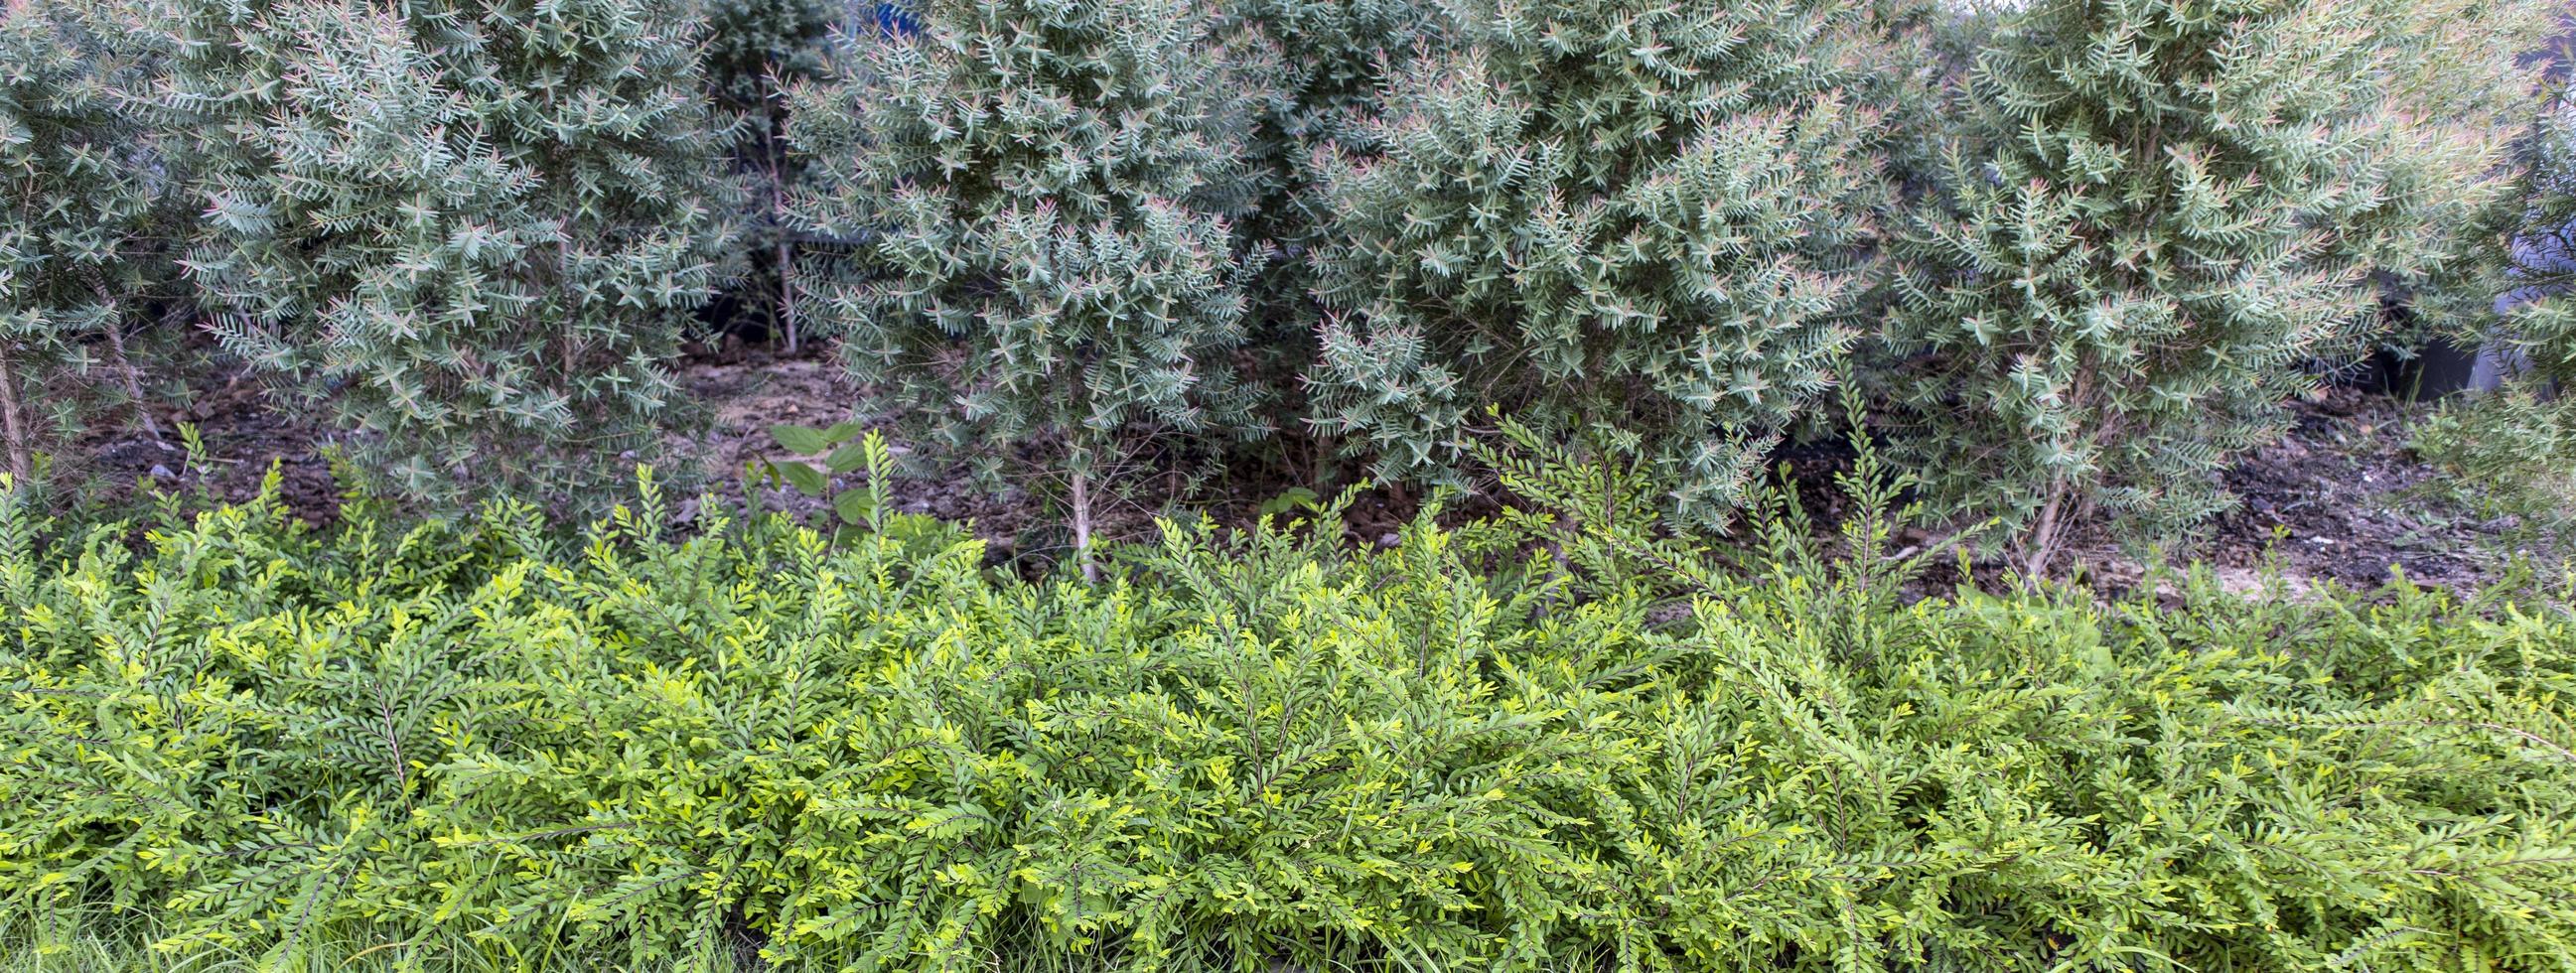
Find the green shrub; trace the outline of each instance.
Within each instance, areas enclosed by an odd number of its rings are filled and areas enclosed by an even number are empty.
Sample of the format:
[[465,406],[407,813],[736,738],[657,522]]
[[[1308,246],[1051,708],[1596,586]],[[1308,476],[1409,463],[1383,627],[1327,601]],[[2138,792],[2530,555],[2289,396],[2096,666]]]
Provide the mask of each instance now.
[[735,233],[723,272],[737,319],[717,322],[719,327],[755,319],[781,350],[792,355],[803,348],[791,273],[798,236],[785,209],[803,168],[784,138],[787,88],[821,73],[837,8],[825,0],[706,0],[701,61],[714,105],[732,129],[726,159],[735,190],[729,197]]
[[2576,382],[2576,88],[2568,88],[2553,99],[2531,138],[2532,149],[2520,188],[2526,208],[2511,247],[2510,292],[2503,296],[2508,306],[2505,332],[2528,360],[2537,378],[2565,387]]
[[1874,19],[1864,5],[1821,2],[1638,3],[1610,0],[1542,4],[1468,0],[1447,5],[1457,50],[1413,65],[1389,84],[1386,116],[1360,127],[1372,156],[1331,158],[1321,170],[1335,238],[1320,257],[1321,297],[1341,316],[1326,327],[1311,379],[1311,420],[1392,479],[1455,480],[1467,426],[1492,403],[1553,434],[1612,452],[1645,454],[1677,489],[1672,505],[1703,523],[1731,511],[1769,442],[1842,367],[1872,214],[1884,191],[1875,155],[1883,116],[1847,96],[1870,77]]
[[61,0],[15,0],[0,6],[0,439],[9,472],[23,485],[37,482],[42,451],[80,436],[96,407],[115,401],[98,393],[111,388],[139,401],[139,382],[125,351],[126,332],[152,311],[146,302],[174,269],[161,246],[169,187],[150,127],[119,96],[135,73],[122,52],[109,50],[82,11]]
[[[2505,129],[2454,125],[2453,111],[2490,103],[2497,86],[2463,80],[2511,66],[2512,39],[2534,8],[2522,3],[2415,4],[2407,0],[2043,0],[2007,17],[1967,85],[1948,179],[1949,205],[1926,210],[1894,249],[1909,273],[1888,339],[1902,366],[1892,394],[1913,422],[1897,441],[1948,509],[2003,516],[2020,528],[2026,570],[2042,570],[2074,521],[2108,520],[2135,535],[2158,535],[2195,523],[2226,506],[2216,473],[2231,454],[2278,434],[2284,401],[2313,387],[2310,360],[2353,354],[2379,321],[2380,279],[2411,280],[2436,271],[2459,247],[2453,224],[2496,198]],[[2491,41],[2448,53],[2423,36]]]
[[2497,392],[2450,400],[2416,429],[2413,448],[2448,474],[2440,486],[2482,512],[2513,516],[2526,528],[2515,535],[2561,546],[2576,538],[2576,401],[2565,393],[2576,376],[2576,101],[2560,94],[2533,133],[2518,201],[2524,206],[2515,232],[2507,238],[2505,294],[2489,300],[2503,312],[2478,319],[2494,330],[2483,336],[2516,353],[2526,370]]
[[[2509,237],[2527,214],[2527,192],[2512,178],[2521,167],[2516,146],[2529,146],[2538,103],[2546,105],[2544,48],[2561,45],[2566,5],[2548,0],[2431,0],[2386,11],[2378,39],[2392,48],[2384,82],[2391,111],[2420,151],[2457,153],[2461,168],[2421,167],[2382,205],[2368,208],[2363,248],[2386,311],[2377,324],[2378,348],[2411,354],[2438,336],[2472,349],[2493,344],[2497,292],[2513,285],[2498,274],[2513,262]],[[2451,174],[2466,170],[2472,158],[2486,166],[2463,180]]]
[[2182,578],[2180,602],[1967,592],[1904,603],[1901,572],[1872,555],[1893,524],[1855,520],[1856,561],[1822,560],[1783,501],[1765,501],[1767,545],[1734,571],[1644,532],[1599,476],[1506,459],[1517,489],[1619,511],[1567,532],[1535,513],[1445,531],[1426,515],[1390,550],[1345,550],[1331,522],[1237,534],[1172,524],[1161,543],[1118,551],[1112,583],[1000,580],[954,528],[872,512],[842,546],[776,517],[665,537],[657,493],[562,542],[522,505],[405,530],[361,503],[339,528],[308,529],[267,500],[129,531],[49,525],[13,493],[1,510],[0,898],[37,929],[125,915],[162,935],[159,956],[231,955],[278,967],[352,955],[444,967],[721,966],[744,937],[792,969],[1825,969],[2576,970],[2576,721],[2576,625],[2564,613],[2393,587],[2376,598],[2263,603]]
[[2511,518],[2511,528],[2501,534],[2511,547],[2534,547],[2551,554],[2566,554],[2576,539],[2576,409],[2564,398],[2548,398],[2534,382],[2516,381],[2492,393],[2450,398],[2412,427],[2409,448],[2441,473],[2426,493],[2458,503],[2480,516]]
[[1248,211],[1260,190],[1248,153],[1254,111],[1273,82],[1273,66],[1257,46],[1225,43],[1201,6],[1181,0],[933,0],[920,6],[918,32],[854,32],[830,80],[797,90],[787,137],[808,158],[808,185],[792,212],[807,232],[847,242],[842,254],[814,253],[808,316],[837,334],[854,379],[880,387],[912,431],[994,476],[1032,454],[1050,478],[1066,483],[1078,559],[1091,570],[1091,515],[1113,463],[1156,437],[1261,435],[1257,389],[1242,381],[1235,359],[1246,334],[1246,286],[1260,268],[1259,254],[1240,247],[1229,220]]
[[172,77],[162,101],[192,136],[206,229],[190,266],[205,296],[223,311],[214,332],[292,407],[319,406],[355,449],[356,464],[396,493],[442,500],[500,485],[562,492],[623,479],[621,455],[654,447],[677,390],[666,368],[685,318],[708,295],[714,252],[724,241],[710,200],[720,197],[718,148],[693,47],[698,25],[676,0],[406,0],[400,3],[170,0],[163,6]]
[[[782,97],[781,84],[816,76],[822,71],[838,7],[823,0],[704,0],[703,40],[700,57],[709,90],[721,109],[755,115],[755,123],[767,128]],[[853,9],[862,9],[873,4],[857,4]]]
[[[1303,429],[1303,396],[1296,378],[1312,365],[1324,310],[1317,299],[1316,252],[1330,243],[1337,228],[1328,202],[1319,195],[1324,178],[1319,169],[1336,153],[1373,157],[1366,121],[1383,114],[1388,81],[1448,42],[1435,0],[1231,0],[1223,8],[1233,25],[1253,33],[1242,42],[1269,45],[1282,53],[1279,84],[1259,118],[1250,154],[1263,171],[1261,201],[1237,228],[1256,245],[1276,250],[1251,291],[1252,335],[1248,345],[1261,381],[1283,393],[1278,412],[1290,429]],[[1318,451],[1320,460],[1333,452],[1328,445]]]

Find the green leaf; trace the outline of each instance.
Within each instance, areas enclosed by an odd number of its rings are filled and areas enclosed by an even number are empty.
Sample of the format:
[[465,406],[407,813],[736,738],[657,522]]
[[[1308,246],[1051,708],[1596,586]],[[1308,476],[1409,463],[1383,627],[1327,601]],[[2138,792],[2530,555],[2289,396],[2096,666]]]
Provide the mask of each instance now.
[[874,500],[871,491],[864,489],[843,490],[834,497],[833,504],[836,513],[843,522],[855,526],[867,524],[874,511]]
[[773,469],[799,491],[809,496],[821,497],[828,487],[828,480],[825,474],[806,463],[797,460],[771,463]]
[[825,466],[835,473],[850,473],[866,467],[868,463],[866,442],[848,442],[833,450],[824,461]]
[[1295,509],[1315,510],[1320,507],[1320,497],[1315,491],[1304,487],[1294,487],[1262,503],[1258,511],[1264,516],[1274,516]]
[[834,425],[824,430],[822,436],[831,443],[846,443],[867,429],[866,425],[856,420],[849,420]]
[[831,448],[832,442],[825,431],[802,426],[788,425],[771,425],[768,430],[773,439],[782,447],[801,455],[813,455]]

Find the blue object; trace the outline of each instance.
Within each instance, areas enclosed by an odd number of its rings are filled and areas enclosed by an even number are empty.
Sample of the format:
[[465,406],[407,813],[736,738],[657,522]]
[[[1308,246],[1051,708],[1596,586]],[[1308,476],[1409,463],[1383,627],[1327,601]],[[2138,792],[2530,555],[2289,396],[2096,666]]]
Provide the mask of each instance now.
[[868,5],[867,19],[873,23],[879,32],[888,37],[900,37],[916,33],[922,28],[917,14],[899,2],[877,2]]

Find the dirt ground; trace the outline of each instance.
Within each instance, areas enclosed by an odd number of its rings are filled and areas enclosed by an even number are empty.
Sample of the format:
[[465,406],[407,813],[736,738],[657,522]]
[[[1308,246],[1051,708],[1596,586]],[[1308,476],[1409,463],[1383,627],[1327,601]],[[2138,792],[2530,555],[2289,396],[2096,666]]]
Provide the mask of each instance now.
[[[201,488],[229,502],[252,498],[273,464],[281,475],[281,497],[290,510],[312,522],[326,521],[337,513],[342,491],[334,479],[320,438],[309,424],[271,409],[250,381],[221,375],[199,385],[186,404],[154,410],[162,435],[157,438],[135,428],[140,422],[97,423],[110,431],[86,441],[73,457],[77,481],[86,484],[73,502],[91,510],[112,511],[133,507],[158,490],[187,494]],[[205,450],[200,463],[192,466],[181,432],[182,424],[194,427]]]
[[2432,408],[2351,389],[2332,389],[2321,402],[2298,409],[2296,424],[2287,439],[2245,457],[2225,475],[2228,489],[2239,497],[2238,509],[2218,519],[2202,549],[2218,567],[2251,571],[2275,554],[2287,577],[2337,581],[2348,587],[2377,585],[2395,570],[2420,583],[2468,590],[2493,579],[2516,542],[2511,519],[2481,516],[2440,495],[2436,470],[2407,449],[2409,426]]
[[[2223,473],[2223,482],[2238,504],[2170,552],[2173,559],[2203,561],[2223,585],[2248,590],[2274,583],[2293,597],[2326,582],[2350,589],[2376,588],[2400,574],[2418,584],[2467,593],[2499,578],[2517,543],[2512,520],[2479,516],[2437,488],[2438,471],[2409,449],[2409,427],[2434,407],[2352,388],[2333,387],[2316,401],[2294,404],[2292,427],[2282,440],[2244,455]],[[2127,589],[2146,573],[2136,555],[2111,543],[2097,527],[2067,560],[2098,588]]]
[[[2272,566],[2292,593],[2329,581],[2348,587],[2373,588],[2397,571],[2422,584],[2469,591],[2497,577],[2510,546],[2510,522],[2478,517],[2426,488],[2436,472],[2407,450],[2407,427],[2431,407],[2341,387],[2297,408],[2289,437],[2244,457],[2224,475],[2241,504],[2173,554],[2206,561],[2229,584],[2254,588]],[[167,432],[183,420],[198,428],[211,462],[192,470],[172,433],[167,448],[132,432],[92,440],[82,450],[93,491],[82,503],[108,509],[140,499],[146,479],[162,488],[199,484],[229,501],[250,497],[272,462],[282,470],[286,503],[309,520],[327,520],[335,511],[340,493],[312,428],[265,408],[247,382],[209,381],[189,405],[160,414]],[[736,498],[745,462],[779,454],[764,430],[775,422],[823,426],[847,418],[832,407],[858,398],[826,357],[785,358],[728,348],[727,353],[696,356],[681,368],[681,381],[704,410],[698,432],[671,440],[672,460],[698,471],[697,482],[723,497]],[[982,489],[959,469],[935,477],[899,480],[892,489],[897,510],[968,522],[993,545],[996,559],[1035,563],[1061,553],[1065,540],[1036,488]],[[2127,588],[2145,573],[2135,556],[2098,537],[2080,545],[2067,562],[2086,582],[2112,590]],[[1411,499],[1382,489],[1352,510],[1352,536],[1365,543],[1391,532],[1411,515]],[[1152,503],[1180,501],[1171,491],[1146,490],[1149,499],[1107,512],[1103,529],[1109,536],[1140,536],[1151,529]],[[824,503],[781,488],[761,492],[764,507],[821,512]],[[1830,461],[1801,463],[1800,479],[1817,484],[1829,480]],[[1215,504],[1219,521],[1249,518],[1252,501]]]

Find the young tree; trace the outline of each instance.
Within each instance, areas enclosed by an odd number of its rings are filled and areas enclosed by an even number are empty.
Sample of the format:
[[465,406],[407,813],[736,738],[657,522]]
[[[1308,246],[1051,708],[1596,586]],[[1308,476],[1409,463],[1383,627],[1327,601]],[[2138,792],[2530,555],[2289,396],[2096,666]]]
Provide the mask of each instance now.
[[[2423,112],[2475,86],[2431,81],[2444,70],[2412,33],[2447,18],[2444,36],[2501,32],[2528,4],[2399,0],[2038,0],[2008,16],[1969,79],[1948,168],[1949,205],[1926,211],[1895,247],[1905,271],[1889,349],[1903,359],[1893,396],[1912,423],[1898,441],[1932,494],[1955,510],[2002,516],[2022,527],[2022,567],[2035,574],[2047,566],[2072,523],[2103,514],[2134,533],[2168,532],[2222,509],[2215,473],[2229,455],[2278,434],[2285,400],[2313,386],[2305,362],[2357,348],[2380,307],[2374,275],[2400,280],[2434,271],[2462,242],[2444,221],[2476,210],[2500,188],[2496,163],[2509,133]],[[2446,70],[2494,69],[2463,56]]]
[[151,133],[113,88],[132,76],[117,53],[104,49],[76,11],[57,0],[0,1],[0,439],[5,439],[7,469],[21,486],[35,482],[39,447],[76,434],[97,390],[114,388],[128,395],[147,426],[151,421],[123,344],[168,264],[158,245],[168,181],[157,167]]
[[1045,456],[1064,474],[1078,559],[1092,573],[1092,520],[1103,472],[1135,438],[1163,433],[1260,435],[1255,390],[1239,379],[1234,358],[1245,336],[1245,287],[1260,265],[1238,242],[1229,220],[1249,210],[1255,185],[1246,157],[1250,124],[1272,72],[1257,47],[1220,45],[1208,14],[1185,0],[931,0],[920,7],[918,32],[848,37],[838,77],[796,91],[788,137],[809,159],[809,187],[791,209],[808,232],[850,242],[848,252],[814,261],[810,314],[838,334],[853,377],[889,392],[915,430],[995,473],[1023,449]]
[[1275,96],[1262,105],[1251,152],[1262,175],[1260,204],[1239,228],[1246,237],[1277,250],[1252,294],[1256,339],[1251,343],[1266,379],[1294,398],[1294,377],[1313,361],[1316,328],[1322,319],[1312,255],[1335,232],[1329,208],[1318,196],[1318,164],[1336,152],[1358,157],[1374,155],[1364,121],[1382,115],[1387,82],[1418,58],[1429,56],[1446,41],[1440,13],[1432,0],[1236,0],[1225,9],[1232,24],[1252,34],[1242,40],[1293,54],[1283,58]]
[[2511,291],[2502,297],[2509,333],[2527,357],[2538,377],[2563,387],[2576,382],[2576,85],[2558,94],[2530,142],[2532,150],[2521,193],[2525,208],[2520,229],[2510,243]]
[[[2379,342],[2411,351],[2429,337],[2446,334],[2466,348],[2495,343],[2495,298],[2511,260],[2508,246],[2497,246],[2523,225],[2526,195],[2511,182],[2522,166],[2514,146],[2528,146],[2538,88],[2548,62],[2536,54],[2555,19],[2561,32],[2576,28],[2557,0],[2428,0],[2388,10],[2379,35],[2388,48],[2388,105],[2425,131],[2448,135],[2476,151],[2509,156],[2472,190],[2392,195],[2403,204],[2371,210],[2353,239],[2379,242],[2392,252],[2387,256],[2370,255],[2372,278],[2388,308]],[[2442,170],[2429,168],[2421,174],[2440,178]]]
[[172,76],[162,101],[191,131],[206,204],[204,235],[189,264],[205,295],[223,312],[213,331],[289,402],[325,407],[384,488],[431,499],[490,484],[566,492],[625,477],[615,460],[650,447],[677,388],[666,369],[687,313],[706,298],[722,230],[708,201],[720,193],[718,151],[693,42],[700,28],[680,0],[165,0]]
[[[786,212],[787,201],[802,173],[784,138],[786,88],[816,75],[822,69],[836,7],[825,0],[708,0],[701,60],[715,105],[731,136],[727,156],[736,191],[730,201],[737,242],[723,273],[738,315],[763,322],[768,336],[782,351],[794,354],[803,348],[790,272],[796,240]],[[892,3],[855,4],[879,17],[895,14]]]
[[2576,398],[2568,394],[2576,378],[2576,102],[2562,91],[2555,97],[2526,145],[2525,170],[2515,198],[2520,218],[2505,239],[2503,292],[2490,298],[2495,313],[2481,319],[2481,339],[2500,340],[2529,368],[2495,391],[2445,403],[2440,411],[2414,427],[2413,449],[2451,472],[2459,496],[2481,511],[2511,516],[2521,529],[2519,540],[2552,543],[2563,552],[2576,540]]
[[1451,479],[1471,416],[1495,403],[1546,435],[1644,455],[1677,489],[1672,500],[1681,513],[1708,522],[1731,510],[1768,444],[1836,374],[1856,333],[1849,318],[1883,184],[1873,145],[1884,136],[1880,115],[1844,94],[1869,74],[1873,18],[1862,5],[1823,1],[1447,0],[1458,50],[1405,70],[1389,84],[1386,115],[1362,128],[1374,155],[1336,154],[1321,165],[1336,238],[1318,262],[1323,301],[1335,311],[1311,376],[1312,422],[1342,436],[1388,479]]

